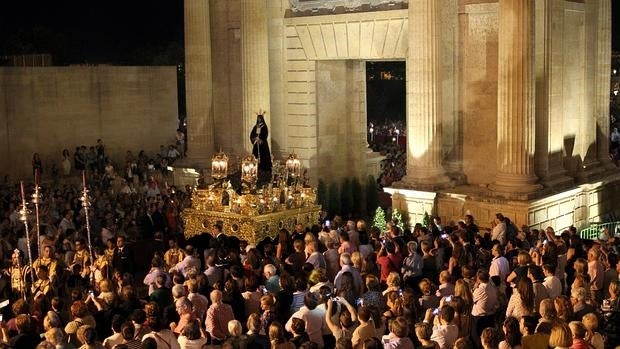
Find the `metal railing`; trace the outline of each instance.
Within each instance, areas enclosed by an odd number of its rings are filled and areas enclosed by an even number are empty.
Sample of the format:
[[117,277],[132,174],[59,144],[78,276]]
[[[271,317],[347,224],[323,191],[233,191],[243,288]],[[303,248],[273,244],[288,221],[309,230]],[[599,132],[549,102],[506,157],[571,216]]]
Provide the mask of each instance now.
[[592,240],[599,239],[602,235],[605,228],[609,229],[611,233],[617,236],[620,236],[620,220],[615,222],[599,223],[591,223],[589,227],[582,229],[579,234],[582,239],[588,239]]

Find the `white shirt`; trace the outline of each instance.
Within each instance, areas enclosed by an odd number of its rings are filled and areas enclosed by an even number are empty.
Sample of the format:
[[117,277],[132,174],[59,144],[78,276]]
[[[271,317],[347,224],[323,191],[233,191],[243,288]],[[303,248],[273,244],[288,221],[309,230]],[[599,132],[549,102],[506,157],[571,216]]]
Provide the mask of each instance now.
[[496,257],[492,260],[489,271],[489,276],[499,276],[501,281],[504,282],[510,273],[510,266],[508,261],[505,257],[501,256],[500,257]]
[[286,323],[285,328],[288,332],[292,333],[292,318],[299,318],[305,321],[306,326],[305,328],[309,338],[309,340],[318,344],[321,349],[324,344],[322,335],[323,335],[322,331],[324,316],[325,318],[325,311],[317,307],[316,309],[310,310],[305,306],[304,306],[292,315]]
[[543,284],[547,290],[549,297],[549,298],[554,299],[561,294],[562,288],[561,282],[560,281],[555,275],[545,277]]
[[121,333],[114,333],[114,334],[110,336],[105,339],[104,340],[102,344],[107,349],[112,349],[115,345],[120,344],[122,344],[124,340]]
[[506,224],[503,222],[499,222],[493,229],[491,233],[491,240],[497,240],[499,241],[501,245],[505,245],[507,243],[506,239]]
[[498,293],[497,288],[489,283],[480,283],[477,288],[473,292],[473,298],[474,304],[472,310],[472,316],[486,316],[494,314],[499,306],[498,299]]
[[194,267],[197,271],[201,270],[201,260],[196,257],[187,255],[181,262],[180,262],[170,269],[170,272],[173,272],[175,269],[178,273],[179,272],[185,276],[186,276],[186,270],[190,267]]
[[450,324],[446,325],[433,325],[433,331],[431,336],[431,340],[437,342],[441,349],[449,349],[453,348],[455,342],[458,338],[459,330],[458,326],[454,324]]
[[146,334],[142,337],[142,341],[148,338],[153,338],[157,344],[157,348],[181,349],[179,343],[176,337],[173,332],[169,329],[164,329],[158,332],[151,332]]
[[201,338],[194,340],[190,340],[185,336],[182,335],[178,337],[178,341],[180,348],[181,349],[200,349],[207,343],[207,339],[205,338]]

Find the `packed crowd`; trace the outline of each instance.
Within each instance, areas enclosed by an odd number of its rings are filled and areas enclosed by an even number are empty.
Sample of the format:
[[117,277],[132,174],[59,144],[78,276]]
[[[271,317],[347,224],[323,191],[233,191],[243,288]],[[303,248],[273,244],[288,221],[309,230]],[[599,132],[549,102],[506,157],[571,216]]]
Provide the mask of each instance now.
[[186,152],[185,132],[182,128],[176,130],[175,139],[175,144],[166,145],[160,145],[160,150],[150,157],[143,149],[136,156],[129,150],[125,155],[122,164],[115,164],[106,153],[105,145],[101,139],[97,139],[96,144],[89,146],[84,145],[76,146],[73,154],[67,149],[62,150],[62,156],[59,162],[51,161],[44,163],[38,153],[33,153],[32,164],[33,173],[48,174],[55,178],[61,176],[66,177],[81,171],[86,171],[106,177],[108,181],[114,178],[116,174],[116,170],[120,170],[123,177],[131,180],[134,175],[141,176],[145,179],[148,171],[158,171],[165,175],[168,170],[168,166],[173,164],[176,160],[185,156]]
[[[427,227],[419,226],[401,231],[395,222],[389,222],[387,232],[366,225],[364,221],[342,221],[338,216],[329,224],[307,228],[300,224],[291,232],[282,229],[277,236],[254,246],[227,234],[218,222],[208,233],[185,241],[178,213],[189,204],[191,192],[172,187],[162,188],[156,180],[123,181],[118,189],[103,186],[93,173],[89,181],[94,202],[89,213],[93,254],[88,243],[85,211],[81,206],[79,189],[70,186],[44,187],[39,240],[30,220],[29,242],[18,212],[20,200],[17,186],[0,188],[0,202],[3,214],[0,224],[0,260],[5,264],[0,279],[0,299],[9,299],[1,304],[0,343],[11,348],[152,348],[165,349],[214,347],[229,348],[524,348],[612,348],[617,345],[620,316],[616,237],[608,233],[603,240],[586,244],[572,228],[558,235],[550,228],[543,231],[520,229],[499,213],[491,231],[479,230],[471,215],[454,225],[443,225],[438,217]],[[28,246],[34,262],[29,262]]]

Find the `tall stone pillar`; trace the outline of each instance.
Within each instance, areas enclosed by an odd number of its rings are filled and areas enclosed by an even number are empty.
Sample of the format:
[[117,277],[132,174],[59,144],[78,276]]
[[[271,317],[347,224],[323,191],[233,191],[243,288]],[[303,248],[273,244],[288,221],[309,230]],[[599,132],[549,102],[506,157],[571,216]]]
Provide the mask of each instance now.
[[209,5],[209,0],[184,0],[185,42],[186,101],[187,119],[187,136],[188,156],[187,165],[196,163],[202,166],[209,163],[214,151],[213,115],[211,52],[211,36]]
[[440,62],[441,54],[440,30],[441,26],[441,2],[434,0],[409,0],[409,6],[408,53],[406,62],[407,72],[407,174],[403,181],[405,185],[413,187],[417,189],[433,191],[438,188],[448,186],[450,182],[442,166],[441,80],[440,78],[441,66]]
[[249,135],[256,122],[256,115],[260,110],[268,112],[264,115],[266,123],[270,127],[270,99],[269,66],[268,16],[266,0],[241,0],[241,48],[243,111],[242,119],[243,127],[243,140],[246,150],[251,153],[252,146],[249,140]]
[[611,0],[599,0],[598,6],[597,35],[597,58],[595,64],[595,69],[596,79],[595,83],[596,89],[594,102],[595,104],[594,109],[597,127],[597,156],[598,160],[601,164],[610,165],[609,151],[610,133],[609,125],[610,119],[609,110],[610,102],[611,56]]
[[497,149],[497,172],[495,181],[489,188],[501,194],[518,195],[529,194],[541,189],[534,171],[535,131],[534,96],[534,72],[533,68],[534,58],[534,0],[499,0],[499,23],[498,102]]

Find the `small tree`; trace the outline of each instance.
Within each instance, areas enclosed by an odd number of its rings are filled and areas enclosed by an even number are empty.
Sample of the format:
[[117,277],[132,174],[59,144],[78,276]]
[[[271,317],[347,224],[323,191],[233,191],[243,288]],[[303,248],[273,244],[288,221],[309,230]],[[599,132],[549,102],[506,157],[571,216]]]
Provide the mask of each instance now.
[[377,183],[373,175],[369,175],[367,179],[366,192],[366,207],[368,216],[372,215],[376,209],[379,205],[378,188]]
[[398,210],[394,208],[392,214],[392,220],[398,222],[397,225],[400,229],[402,231],[404,231],[406,227],[408,227],[403,218],[403,216]]
[[385,213],[383,209],[381,207],[377,207],[377,208],[374,215],[373,220],[372,226],[377,227],[383,233],[386,229],[387,225],[385,217]]
[[430,227],[430,217],[428,213],[428,212],[425,211],[423,218],[422,226],[427,227],[427,228]]

